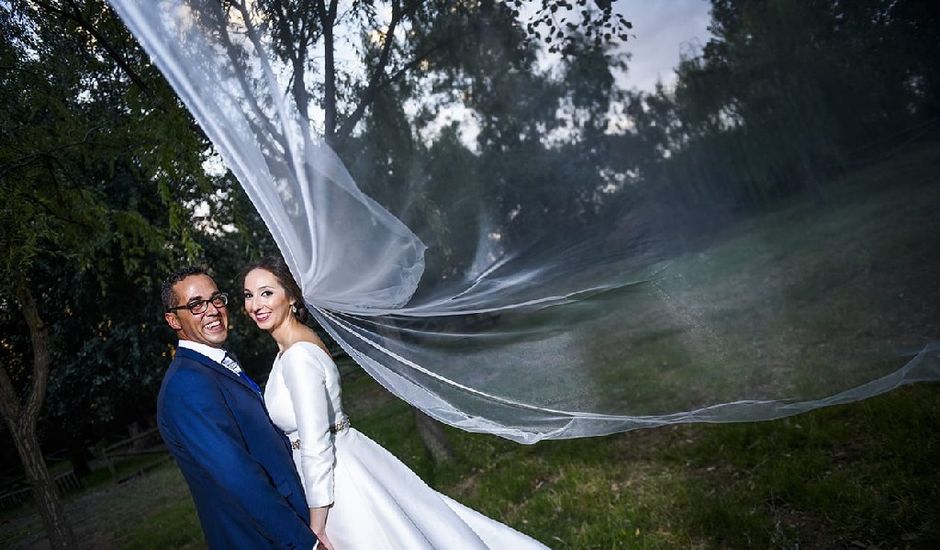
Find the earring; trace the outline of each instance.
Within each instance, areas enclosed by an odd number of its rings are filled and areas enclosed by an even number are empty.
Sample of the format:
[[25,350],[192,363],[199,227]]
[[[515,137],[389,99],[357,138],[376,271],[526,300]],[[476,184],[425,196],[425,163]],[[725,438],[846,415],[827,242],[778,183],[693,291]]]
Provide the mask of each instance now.
[[290,306],[290,310],[292,314],[296,315],[298,311],[296,304],[292,303]]

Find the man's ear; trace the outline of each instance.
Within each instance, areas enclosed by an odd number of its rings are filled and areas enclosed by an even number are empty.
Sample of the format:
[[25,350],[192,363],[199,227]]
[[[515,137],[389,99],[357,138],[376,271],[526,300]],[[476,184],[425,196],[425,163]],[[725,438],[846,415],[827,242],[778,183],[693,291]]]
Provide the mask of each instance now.
[[167,312],[164,316],[167,323],[173,330],[178,331],[182,328],[178,318],[175,313],[171,312]]

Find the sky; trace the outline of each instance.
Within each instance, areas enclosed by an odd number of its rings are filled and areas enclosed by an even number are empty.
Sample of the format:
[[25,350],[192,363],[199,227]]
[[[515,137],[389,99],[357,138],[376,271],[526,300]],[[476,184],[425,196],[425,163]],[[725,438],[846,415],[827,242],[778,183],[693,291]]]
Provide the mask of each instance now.
[[[707,28],[710,21],[710,2],[706,0],[615,0],[613,4],[615,12],[620,13],[633,24],[630,38],[622,47],[630,56],[627,72],[615,75],[621,88],[652,91],[660,79],[668,88],[676,81],[674,70],[683,52],[698,52],[711,36]],[[478,128],[470,111],[461,105],[452,105],[444,108],[438,113],[437,122],[426,127],[422,137],[432,139],[440,129],[454,121],[461,122],[461,140],[474,151]],[[522,11],[522,21],[531,14],[539,4],[531,1]],[[557,54],[545,54],[541,60],[543,68],[549,69]],[[615,116],[611,123],[612,128],[622,127],[625,123]]]
[[[707,28],[710,21],[710,2],[706,0],[614,0],[614,10],[633,24],[630,38],[622,47],[631,56],[626,73],[615,74],[620,88],[653,91],[657,81],[661,81],[670,88],[676,81],[674,69],[678,64],[682,53],[697,53],[711,36]],[[430,140],[446,125],[454,121],[461,122],[461,140],[472,150],[476,149],[476,138],[479,129],[470,111],[461,105],[453,105],[444,108],[438,115],[436,123],[426,127],[422,137]],[[612,131],[630,125],[622,116],[611,113],[612,118],[610,124]],[[558,55],[546,54],[541,59],[544,68],[549,68]],[[531,1],[527,9],[532,11],[538,4]],[[523,9],[523,21],[527,15],[527,10]],[[560,137],[566,133],[562,129]]]
[[680,53],[690,48],[699,49],[705,44],[711,35],[708,31],[710,3],[706,0],[616,0],[613,5],[616,12],[620,13],[633,24],[632,36],[625,46],[625,50],[632,54],[627,74],[618,80],[624,87],[652,90],[657,80],[661,79],[666,84],[672,84],[676,78],[672,69],[679,63]]

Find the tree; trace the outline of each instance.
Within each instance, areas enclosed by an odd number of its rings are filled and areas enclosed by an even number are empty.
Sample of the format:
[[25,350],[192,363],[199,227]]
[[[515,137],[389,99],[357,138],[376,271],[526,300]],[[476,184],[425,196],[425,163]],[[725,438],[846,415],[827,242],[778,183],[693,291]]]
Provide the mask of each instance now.
[[[459,38],[476,25],[480,17],[500,11],[515,22],[526,2],[519,0],[503,3],[487,0],[460,2],[449,0],[420,1],[414,0],[392,0],[384,4],[369,0],[355,0],[340,17],[337,0],[265,0],[257,3],[257,8],[273,25],[274,52],[292,68],[292,95],[300,113],[309,114],[312,105],[321,105],[324,114],[323,136],[337,151],[342,151],[351,136],[382,90],[406,78],[426,71],[428,64],[437,60],[459,58],[464,52],[458,46]],[[612,11],[611,2],[599,2],[589,6],[586,1],[541,0],[540,6],[524,26],[529,36],[546,42],[552,51],[568,53],[572,35],[586,32],[596,43],[627,40],[630,23]],[[362,66],[345,69],[336,63],[336,51],[340,40],[348,40],[357,48]],[[323,48],[322,72],[317,86],[309,86],[307,75],[316,71],[311,54],[318,42]],[[236,0],[230,2],[230,8],[247,17],[252,8],[248,3]],[[380,13],[382,7],[387,8],[387,19]]]
[[11,337],[4,336],[0,374],[0,411],[12,435],[54,548],[73,548],[75,540],[57,499],[56,488],[43,459],[37,427],[48,390],[53,392],[47,417],[104,423],[127,412],[142,395],[151,396],[155,390],[154,365],[162,363],[160,338],[147,339],[160,325],[156,297],[161,274],[174,258],[191,257],[198,247],[191,236],[191,216],[185,201],[209,185],[202,167],[208,145],[187,114],[120,24],[101,2],[67,2],[0,4],[0,86],[2,116],[0,156],[0,243],[4,289],[0,291],[0,315],[5,325],[14,325],[18,313],[22,320]]

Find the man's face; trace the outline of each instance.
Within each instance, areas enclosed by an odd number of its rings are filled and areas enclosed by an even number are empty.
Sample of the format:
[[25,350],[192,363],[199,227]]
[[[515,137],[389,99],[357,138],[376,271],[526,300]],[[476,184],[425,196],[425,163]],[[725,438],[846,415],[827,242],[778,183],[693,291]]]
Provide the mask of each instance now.
[[[216,347],[221,347],[227,338],[228,328],[227,310],[224,306],[220,308],[209,302],[206,311],[200,314],[193,314],[186,308],[179,309],[165,314],[166,321],[178,334],[180,338]],[[213,295],[219,292],[217,285],[211,277],[201,274],[189,276],[173,285],[173,291],[177,301],[176,306],[184,306],[195,301],[210,299]]]

